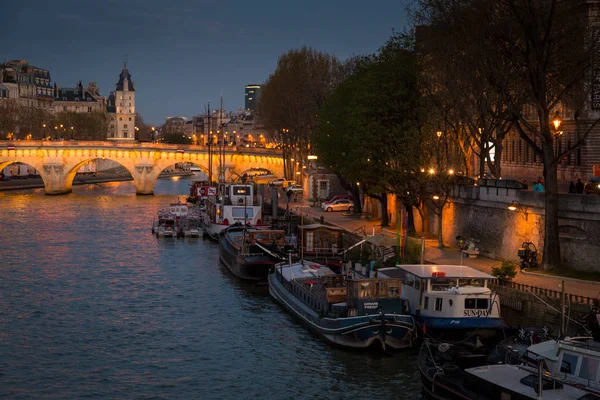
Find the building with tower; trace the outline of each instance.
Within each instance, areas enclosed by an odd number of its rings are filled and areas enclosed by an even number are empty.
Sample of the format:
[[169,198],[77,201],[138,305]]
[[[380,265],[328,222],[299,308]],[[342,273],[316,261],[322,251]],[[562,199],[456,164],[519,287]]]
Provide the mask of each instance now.
[[261,86],[256,84],[245,85],[245,109],[249,111],[255,111],[258,102],[258,98],[260,94]]
[[108,135],[107,140],[124,141],[133,141],[136,139],[135,120],[135,87],[125,63],[120,74],[118,83],[116,85],[116,90],[110,94],[107,102],[108,124]]

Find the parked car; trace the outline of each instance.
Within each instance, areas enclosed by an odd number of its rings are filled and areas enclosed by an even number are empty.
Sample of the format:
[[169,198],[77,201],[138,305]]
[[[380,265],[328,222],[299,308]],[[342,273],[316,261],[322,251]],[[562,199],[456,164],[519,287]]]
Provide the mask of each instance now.
[[585,185],[584,188],[584,193],[587,194],[600,194],[600,176],[592,176]]
[[354,204],[352,200],[346,199],[339,199],[329,203],[322,203],[322,209],[327,212],[338,211],[346,211],[350,212],[354,211]]
[[278,178],[268,182],[269,187],[270,186],[283,187],[284,183],[287,181],[283,178]]
[[323,208],[323,204],[328,204],[332,203],[337,200],[344,199],[353,200],[353,196],[351,195],[337,195],[323,202],[321,205]]
[[298,185],[290,185],[285,188],[286,191],[288,191],[290,190],[296,193],[300,193],[304,191],[303,190],[302,186]]

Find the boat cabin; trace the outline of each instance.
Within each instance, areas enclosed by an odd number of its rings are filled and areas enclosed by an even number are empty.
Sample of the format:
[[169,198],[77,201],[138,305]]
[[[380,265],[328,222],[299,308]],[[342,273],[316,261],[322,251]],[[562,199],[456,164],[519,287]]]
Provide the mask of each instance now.
[[337,255],[339,250],[343,248],[343,229],[331,226],[319,224],[311,224],[298,226],[301,239],[300,244],[301,244],[304,256],[317,256],[315,257]]
[[537,356],[543,358],[547,370],[557,377],[568,382],[587,386],[600,391],[600,343],[597,342],[590,338],[569,338],[559,341],[551,340],[536,344],[528,347],[528,358],[533,360]]
[[189,207],[185,204],[177,203],[170,204],[168,212],[176,217],[182,217],[187,216],[189,212]]
[[402,280],[402,289],[405,297],[410,303],[410,308],[420,317],[435,327],[444,329],[480,327],[497,328],[505,326],[500,316],[500,303],[498,295],[490,290],[490,281],[497,279],[486,273],[466,266],[452,265],[399,265],[395,267],[378,269],[378,277],[398,278]]
[[225,205],[239,205],[254,206],[254,193],[252,184],[235,184],[221,183],[218,187],[218,198],[221,203]]

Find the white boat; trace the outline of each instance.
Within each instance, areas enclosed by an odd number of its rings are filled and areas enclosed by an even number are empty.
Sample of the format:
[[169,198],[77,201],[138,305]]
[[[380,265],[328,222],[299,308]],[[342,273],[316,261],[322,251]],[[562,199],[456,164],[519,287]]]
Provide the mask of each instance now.
[[262,210],[255,198],[252,184],[234,183],[222,183],[218,185],[217,196],[208,197],[205,202],[205,209],[202,214],[202,230],[212,239],[218,241],[220,232],[232,224],[239,223],[254,226],[262,226]]
[[153,227],[152,232],[158,237],[195,237],[199,236],[200,213],[196,210],[191,210],[187,204],[179,202],[170,204],[168,209],[157,211],[157,217],[153,223]]
[[530,362],[517,365],[504,364],[479,366],[465,369],[463,373],[458,373],[453,376],[442,375],[433,376],[430,369],[425,371],[426,364],[420,363],[426,398],[439,400],[456,399],[478,399],[482,400],[505,399],[583,400],[600,400],[600,344],[591,338],[567,338],[562,340],[550,340],[529,346],[527,359]]
[[470,331],[477,330],[479,334],[489,333],[494,334],[508,326],[500,315],[500,300],[498,294],[490,290],[490,281],[497,279],[488,274],[466,266],[452,265],[398,265],[394,267],[382,268],[377,271],[379,277],[400,278],[402,282],[402,292],[410,304],[410,308],[414,313],[415,318],[425,331],[429,334],[443,333],[447,336],[453,332],[462,335]]

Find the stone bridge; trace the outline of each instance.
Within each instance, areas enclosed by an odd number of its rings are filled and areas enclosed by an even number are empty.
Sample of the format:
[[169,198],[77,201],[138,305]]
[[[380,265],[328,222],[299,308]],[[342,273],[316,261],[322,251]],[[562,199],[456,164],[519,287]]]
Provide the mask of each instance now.
[[[153,194],[155,182],[161,172],[177,163],[192,163],[207,172],[209,168],[209,152],[207,146],[185,145],[173,145],[158,143],[125,143],[102,141],[26,141],[0,142],[0,171],[10,164],[18,162],[31,166],[37,170],[43,180],[46,194],[65,194],[71,192],[74,177],[81,166],[94,159],[102,159],[111,160],[123,166],[131,175],[135,183],[137,194]],[[219,159],[217,151],[213,151],[212,162],[213,179],[220,175],[226,178],[235,177],[253,168],[263,168],[278,176],[283,176],[283,158],[280,150],[273,149],[226,146],[224,152],[224,171],[219,171]],[[213,150],[218,148],[214,145]]]

